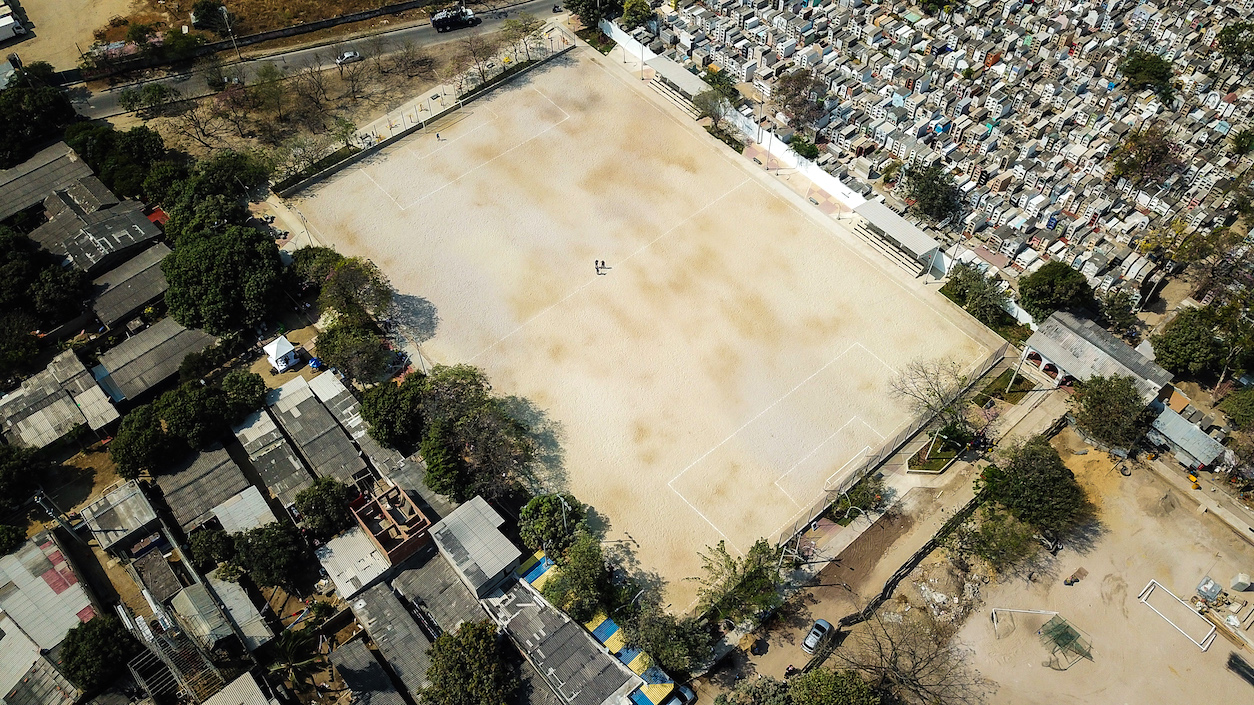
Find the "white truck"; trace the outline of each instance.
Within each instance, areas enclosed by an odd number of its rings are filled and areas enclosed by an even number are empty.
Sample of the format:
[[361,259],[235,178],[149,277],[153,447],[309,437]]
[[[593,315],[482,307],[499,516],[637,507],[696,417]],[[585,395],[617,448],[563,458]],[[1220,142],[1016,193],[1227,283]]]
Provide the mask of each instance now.
[[4,41],[13,37],[26,34],[26,30],[14,13],[12,7],[0,0],[0,41]]

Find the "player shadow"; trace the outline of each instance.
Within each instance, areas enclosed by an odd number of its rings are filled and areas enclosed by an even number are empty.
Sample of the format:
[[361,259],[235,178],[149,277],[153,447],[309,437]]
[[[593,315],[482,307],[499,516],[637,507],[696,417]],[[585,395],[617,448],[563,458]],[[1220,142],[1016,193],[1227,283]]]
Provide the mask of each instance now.
[[394,319],[402,329],[419,344],[433,338],[440,320],[437,309],[433,303],[423,297],[409,294],[396,294],[393,300],[393,304],[395,311]]
[[566,470],[564,449],[565,429],[561,423],[551,418],[547,412],[528,399],[518,396],[508,396],[501,400],[506,415],[523,426],[534,451],[532,460],[525,472],[525,480],[533,494],[548,492],[567,492],[569,478]]

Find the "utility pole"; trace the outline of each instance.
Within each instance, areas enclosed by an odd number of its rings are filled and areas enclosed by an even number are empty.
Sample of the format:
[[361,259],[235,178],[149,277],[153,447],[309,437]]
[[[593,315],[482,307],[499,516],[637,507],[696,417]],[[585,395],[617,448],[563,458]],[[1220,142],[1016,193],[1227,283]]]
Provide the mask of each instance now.
[[229,20],[229,13],[225,5],[220,5],[219,9],[221,13],[228,30],[228,33],[231,39],[233,47],[237,54],[237,58],[242,61],[242,55],[238,47],[234,33]]

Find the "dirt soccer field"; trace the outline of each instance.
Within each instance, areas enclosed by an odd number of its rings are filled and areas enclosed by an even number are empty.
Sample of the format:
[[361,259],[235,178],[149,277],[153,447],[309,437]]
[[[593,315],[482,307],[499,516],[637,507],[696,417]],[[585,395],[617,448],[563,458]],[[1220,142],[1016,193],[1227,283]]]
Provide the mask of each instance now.
[[[687,606],[696,586],[681,579],[699,572],[698,551],[722,539],[741,552],[760,537],[774,538],[817,498],[825,484],[909,421],[907,411],[884,396],[894,370],[913,358],[949,356],[967,365],[982,360],[999,342],[930,288],[906,274],[660,101],[657,95],[595,52],[580,48],[549,68],[525,76],[430,131],[416,135],[296,198],[316,238],[348,254],[368,256],[382,267],[402,294],[426,297],[438,310],[439,326],[422,351],[438,363],[470,362],[487,370],[498,392],[529,397],[564,429],[565,470],[569,489],[610,521],[609,539],[627,539],[644,566],[671,581],[675,608]],[[594,272],[595,259],[611,267],[603,276]]]

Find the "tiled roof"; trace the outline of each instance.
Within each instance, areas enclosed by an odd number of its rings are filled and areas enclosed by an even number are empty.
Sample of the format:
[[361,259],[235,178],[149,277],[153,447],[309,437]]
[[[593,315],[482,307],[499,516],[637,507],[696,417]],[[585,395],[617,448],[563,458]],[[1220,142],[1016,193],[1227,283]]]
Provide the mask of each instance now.
[[325,371],[308,382],[309,386],[316,396],[327,408],[380,473],[389,478],[395,473],[402,471],[407,461],[399,452],[381,445],[368,434],[368,426],[360,414],[360,404],[356,398],[335,375]]
[[91,307],[99,320],[106,326],[110,327],[133,318],[147,305],[164,294],[168,285],[160,266],[162,259],[172,251],[164,243],[157,243],[95,279],[93,284],[102,291],[96,295]]
[[25,162],[9,169],[0,170],[0,220],[41,202],[47,196],[54,191],[65,188],[78,179],[93,174],[90,168],[66,143],[60,142],[39,152]]
[[333,538],[315,550],[315,555],[334,584],[341,599],[348,600],[383,576],[390,568],[388,560],[360,526],[355,526]]
[[161,550],[150,550],[132,561],[131,565],[139,576],[143,586],[157,603],[162,604],[174,597],[182,590],[183,586],[167,560]]
[[430,663],[427,652],[431,644],[412,617],[386,584],[381,583],[369,588],[350,602],[350,606],[358,621],[363,625],[384,659],[412,696],[418,697],[419,692],[430,683],[426,676]]
[[443,631],[455,631],[462,623],[483,620],[486,615],[479,601],[459,578],[448,562],[440,556],[433,546],[428,545],[407,563],[391,582],[392,586],[412,603],[422,605]]
[[166,502],[179,525],[187,532],[211,519],[215,507],[251,485],[225,449],[216,449],[193,454],[156,477],[156,481],[163,493]]
[[214,338],[201,330],[184,328],[168,316],[101,355],[99,365],[92,371],[96,378],[114,400],[133,399],[174,375],[187,355],[204,349],[214,342]]
[[251,485],[239,493],[234,495],[213,508],[212,512],[218,519],[223,529],[229,533],[244,532],[277,521],[267,502],[257,487]]

